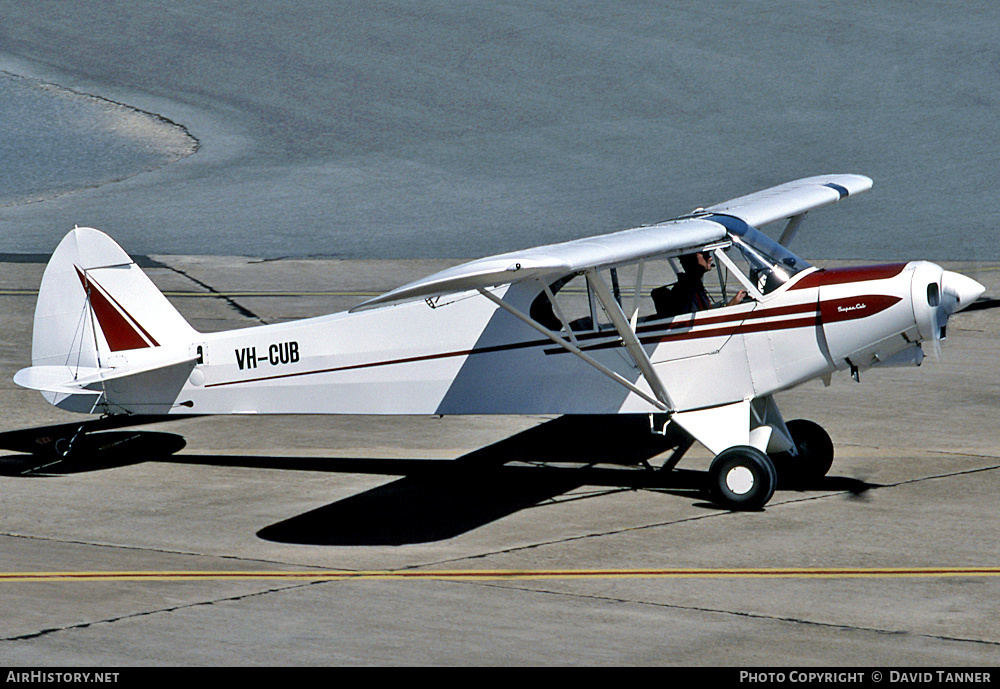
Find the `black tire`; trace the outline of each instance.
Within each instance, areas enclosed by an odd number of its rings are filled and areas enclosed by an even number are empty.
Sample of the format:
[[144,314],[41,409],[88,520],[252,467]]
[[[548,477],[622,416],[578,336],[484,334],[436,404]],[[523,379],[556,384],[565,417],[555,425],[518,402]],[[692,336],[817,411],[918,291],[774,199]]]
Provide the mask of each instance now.
[[788,471],[791,477],[801,483],[813,483],[820,480],[830,471],[834,458],[834,447],[830,435],[819,425],[806,419],[795,419],[785,424],[797,448],[798,456],[783,455],[781,459],[782,468]]
[[710,481],[709,490],[714,503],[731,510],[761,510],[772,497],[777,484],[777,474],[770,458],[763,452],[751,446],[736,446],[727,449],[717,455],[710,466],[709,473]]

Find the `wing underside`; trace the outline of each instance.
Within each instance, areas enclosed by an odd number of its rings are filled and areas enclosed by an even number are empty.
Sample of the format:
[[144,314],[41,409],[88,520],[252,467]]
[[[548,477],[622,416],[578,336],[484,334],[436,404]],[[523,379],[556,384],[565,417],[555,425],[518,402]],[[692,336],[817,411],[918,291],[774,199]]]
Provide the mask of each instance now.
[[701,246],[723,241],[726,236],[726,229],[717,223],[699,218],[687,218],[605,235],[538,247],[484,258],[457,266],[403,286],[359,305],[353,311],[465,291],[484,289],[531,279],[555,278],[591,269],[623,264],[649,257],[684,253]]
[[649,258],[677,255],[725,241],[727,235],[725,226],[704,216],[712,214],[734,216],[755,227],[783,220],[799,218],[810,210],[827,205],[870,188],[873,181],[861,175],[831,174],[801,179],[698,210],[695,214],[649,226],[492,256],[460,265],[405,285],[361,304],[351,311],[356,311],[453,293],[484,289],[531,279],[547,281],[566,275],[625,264]]

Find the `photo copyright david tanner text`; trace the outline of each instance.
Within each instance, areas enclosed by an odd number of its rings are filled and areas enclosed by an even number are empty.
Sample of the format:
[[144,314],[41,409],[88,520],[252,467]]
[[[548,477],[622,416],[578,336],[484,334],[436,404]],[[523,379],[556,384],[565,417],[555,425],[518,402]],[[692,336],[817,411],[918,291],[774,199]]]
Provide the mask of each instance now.
[[853,683],[899,683],[903,684],[918,683],[993,683],[992,673],[988,671],[973,671],[941,670],[908,672],[897,670],[884,671],[740,671],[739,678],[740,683]]

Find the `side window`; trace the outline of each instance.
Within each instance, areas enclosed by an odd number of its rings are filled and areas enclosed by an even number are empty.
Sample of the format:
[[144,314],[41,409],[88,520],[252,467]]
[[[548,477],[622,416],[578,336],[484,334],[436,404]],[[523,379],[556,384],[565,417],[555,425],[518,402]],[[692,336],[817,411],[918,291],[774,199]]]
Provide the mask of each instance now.
[[544,291],[531,303],[529,314],[532,319],[550,329],[557,332],[564,329],[561,318],[570,324],[571,329],[575,331],[591,330],[593,326],[593,318],[590,295],[585,277],[581,275],[570,275],[553,282],[547,286],[555,298],[554,306]]
[[713,252],[699,252],[669,260],[674,276],[673,281],[650,285],[649,290],[652,307],[650,318],[667,318],[737,304],[744,300],[746,293],[741,283],[730,272],[727,266],[717,261]]
[[[737,303],[745,297],[743,286],[729,271],[725,265],[717,265],[714,255],[707,251],[708,257],[699,261],[691,257],[649,260],[599,271],[598,275],[611,290],[628,319],[640,321],[668,318]],[[553,305],[544,291],[533,300],[529,314],[535,321],[556,332],[564,330],[563,321],[567,322],[573,332],[610,328],[611,321],[589,288],[586,278],[582,275],[570,275],[550,283],[548,287],[556,300]]]
[[[553,331],[565,330],[563,322],[567,322],[573,332],[613,329],[611,318],[604,310],[584,275],[570,275],[550,283],[548,287],[554,298],[553,304],[544,291],[535,298],[530,307],[529,314],[532,319]],[[638,263],[598,271],[598,276],[608,287],[625,313],[630,317],[638,306],[644,313],[649,310],[651,303],[648,292],[638,280],[643,276]],[[673,275],[667,266],[667,273]]]

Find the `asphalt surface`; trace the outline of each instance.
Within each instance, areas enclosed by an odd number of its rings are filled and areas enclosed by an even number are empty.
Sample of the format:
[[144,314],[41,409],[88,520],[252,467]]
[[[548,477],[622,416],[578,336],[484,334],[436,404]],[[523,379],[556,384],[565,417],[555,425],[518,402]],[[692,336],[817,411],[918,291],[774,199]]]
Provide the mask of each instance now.
[[[657,473],[634,463],[646,457],[654,468],[667,457],[631,422],[540,417],[332,417],[192,418],[90,436],[103,449],[60,464],[10,449],[0,450],[0,663],[10,666],[279,665],[406,665],[989,666],[1000,662],[1000,546],[996,538],[1000,457],[995,411],[1000,395],[996,311],[982,310],[953,317],[940,360],[929,357],[920,368],[865,372],[859,384],[842,374],[827,388],[817,381],[778,397],[785,418],[813,418],[832,433],[838,455],[828,478],[812,486],[781,487],[763,512],[729,513],[711,505],[702,490],[709,455],[696,447],[672,473]],[[147,271],[198,329],[217,330],[338,310],[445,265],[448,261],[264,261],[238,258],[157,256]],[[57,429],[17,432],[79,421],[10,382],[14,371],[30,362],[30,324],[42,263],[0,263],[0,445],[8,447],[55,434]],[[987,296],[1000,294],[998,265],[954,266],[988,285]]]

